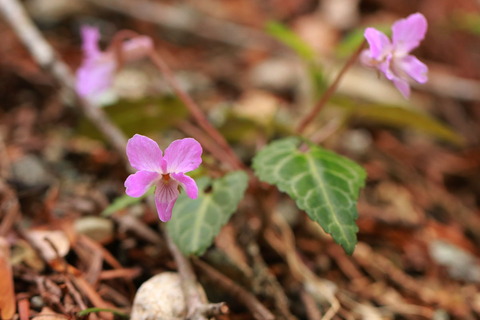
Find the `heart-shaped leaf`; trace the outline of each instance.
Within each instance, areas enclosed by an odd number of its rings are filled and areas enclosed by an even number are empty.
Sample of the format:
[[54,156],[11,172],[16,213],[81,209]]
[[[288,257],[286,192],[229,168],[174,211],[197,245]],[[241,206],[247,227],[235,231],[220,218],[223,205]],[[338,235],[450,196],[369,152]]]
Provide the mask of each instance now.
[[[247,173],[241,171],[237,171],[228,174],[221,178],[214,180],[212,184],[209,178],[202,178],[197,181],[199,189],[199,195],[197,199],[193,200],[189,198],[184,194],[180,195],[173,210],[172,218],[167,224],[167,230],[180,250],[186,255],[202,255],[211,244],[223,225],[228,221],[230,217],[235,211],[246,190],[248,179]],[[207,193],[205,190],[210,189],[211,185],[211,191]]]
[[299,150],[302,140],[292,137],[276,141],[267,146],[256,155],[253,161],[253,167],[257,176],[263,181],[273,184],[293,198],[300,209],[305,210],[310,218],[320,224],[325,231],[332,235],[333,239],[342,246],[348,254],[352,254],[357,241],[356,235],[358,228],[355,222],[358,216],[356,205],[360,188],[364,185],[366,174],[363,168],[354,162],[344,157],[314,145],[309,145],[306,151]]

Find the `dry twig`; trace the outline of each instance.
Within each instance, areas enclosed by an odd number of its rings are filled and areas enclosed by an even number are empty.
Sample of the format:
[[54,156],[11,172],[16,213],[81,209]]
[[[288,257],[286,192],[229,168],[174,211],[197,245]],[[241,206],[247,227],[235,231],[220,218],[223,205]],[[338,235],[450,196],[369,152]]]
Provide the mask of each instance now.
[[254,318],[258,320],[272,320],[276,317],[268,310],[251,294],[249,292],[238,285],[233,281],[219,272],[215,269],[204,262],[197,259],[193,261],[196,266],[203,271],[204,274],[212,281],[219,285],[223,289],[236,298],[248,308],[251,312]]
[[218,304],[208,304],[202,297],[197,287],[197,281],[191,265],[188,260],[179,250],[166,230],[164,229],[165,238],[166,238],[168,246],[177,264],[178,271],[182,280],[181,284],[187,305],[187,319],[192,320],[207,320],[208,317],[216,313],[225,311],[225,309],[218,306]]

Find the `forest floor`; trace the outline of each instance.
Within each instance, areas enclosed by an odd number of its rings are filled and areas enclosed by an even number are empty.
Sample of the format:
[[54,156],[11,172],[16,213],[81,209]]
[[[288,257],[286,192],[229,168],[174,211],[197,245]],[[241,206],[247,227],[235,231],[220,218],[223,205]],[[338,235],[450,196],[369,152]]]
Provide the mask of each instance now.
[[[405,100],[386,79],[356,63],[347,73],[335,95],[310,130],[322,146],[346,156],[362,165],[369,176],[358,201],[358,244],[350,257],[283,193],[269,192],[263,209],[255,208],[247,198],[204,255],[192,259],[193,270],[211,302],[225,302],[217,312],[216,319],[416,319],[480,319],[480,5],[474,0],[439,0],[405,1],[381,0],[283,1],[211,0],[198,2],[105,0],[74,1],[28,0],[23,3],[43,36],[73,71],[82,61],[80,26],[91,23],[101,28],[103,47],[117,30],[128,29],[150,36],[177,78],[225,136],[247,167],[254,152],[271,140],[285,135],[283,128],[271,134],[263,120],[275,113],[283,118],[282,127],[297,122],[312,102],[306,62],[264,30],[269,21],[283,22],[313,48],[327,78],[336,73],[347,58],[337,51],[348,35],[372,25],[389,24],[412,13],[421,11],[430,23],[427,35],[415,54],[429,66],[429,83],[415,86],[410,100]],[[37,64],[5,19],[0,19],[0,274],[0,310],[3,318],[28,319],[109,319],[130,316],[135,295],[141,284],[157,274],[177,271],[178,261],[173,258],[156,213],[143,201],[106,215],[101,213],[126,191],[123,184],[129,173],[121,155],[60,89],[63,85]],[[195,131],[188,116],[162,78],[146,60],[124,68],[115,83],[117,98],[103,109],[129,138],[135,133],[153,132],[163,143]],[[400,107],[429,115],[440,127],[397,113]],[[226,168],[206,153],[204,163],[211,175],[221,175]],[[357,109],[346,116],[341,103],[347,96]],[[261,215],[267,207],[276,213],[266,218]],[[384,110],[386,106],[394,106],[395,114]]]

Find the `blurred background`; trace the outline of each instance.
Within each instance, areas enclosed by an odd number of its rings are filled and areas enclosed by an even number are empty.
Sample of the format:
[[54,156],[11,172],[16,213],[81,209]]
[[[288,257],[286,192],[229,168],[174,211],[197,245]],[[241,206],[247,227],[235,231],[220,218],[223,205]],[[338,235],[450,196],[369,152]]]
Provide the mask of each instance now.
[[[259,219],[247,205],[231,219],[220,239],[202,258],[233,279],[243,271],[242,284],[280,319],[322,319],[338,303],[331,319],[480,319],[480,2],[476,0],[318,0],[228,0],[180,1],[128,0],[30,0],[21,2],[44,37],[73,72],[82,62],[80,27],[87,24],[98,27],[102,35],[100,46],[106,50],[116,32],[126,29],[150,36],[184,89],[194,98],[248,166],[256,151],[271,140],[292,134],[297,122],[312,107],[363,39],[363,30],[370,25],[388,33],[392,22],[419,11],[429,20],[426,38],[413,53],[429,67],[429,80],[425,85],[412,84],[412,97],[406,101],[392,84],[376,71],[355,63],[344,76],[338,90],[306,133],[322,146],[354,159],[366,169],[369,176],[358,205],[359,244],[353,256],[347,256],[318,227],[312,226],[287,198],[279,196],[280,209],[295,236],[295,253],[332,291],[331,299],[311,301],[304,297],[282,256],[268,240],[241,231],[254,228]],[[71,315],[87,307],[106,306],[130,312],[134,295],[140,284],[155,274],[176,268],[158,231],[156,214],[139,202],[107,218],[100,214],[124,193],[123,182],[127,175],[121,157],[63,93],[61,84],[39,67],[3,17],[0,21],[0,233],[7,240],[13,272],[17,308],[25,307],[24,314],[34,317],[44,312]],[[96,102],[129,138],[135,133],[147,134],[166,147],[171,140],[185,136],[191,126],[188,113],[157,70],[146,59],[122,66],[109,93]],[[46,231],[58,247],[52,257],[61,256],[68,268],[41,259],[30,243],[43,238]],[[251,313],[235,299],[213,289],[206,290],[211,300],[227,301],[232,311],[219,319],[251,319]],[[87,280],[73,292],[60,275],[68,269],[70,274],[81,275]],[[225,168],[207,153],[204,158],[205,171],[218,176]],[[259,249],[263,267],[272,278],[264,279],[246,243]],[[279,288],[289,305],[282,308],[274,288]],[[227,256],[233,266],[219,262],[217,255]],[[200,281],[210,289],[213,285],[199,272]],[[262,289],[258,279],[269,283]]]

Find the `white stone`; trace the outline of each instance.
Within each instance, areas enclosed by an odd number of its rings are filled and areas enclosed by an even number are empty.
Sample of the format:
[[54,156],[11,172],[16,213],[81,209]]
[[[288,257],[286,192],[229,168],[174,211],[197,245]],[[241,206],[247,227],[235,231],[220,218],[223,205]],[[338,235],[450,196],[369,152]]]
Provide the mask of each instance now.
[[173,272],[164,272],[151,278],[141,285],[135,296],[130,320],[176,320],[185,318],[187,310],[183,293],[181,287],[181,283],[179,275]]

